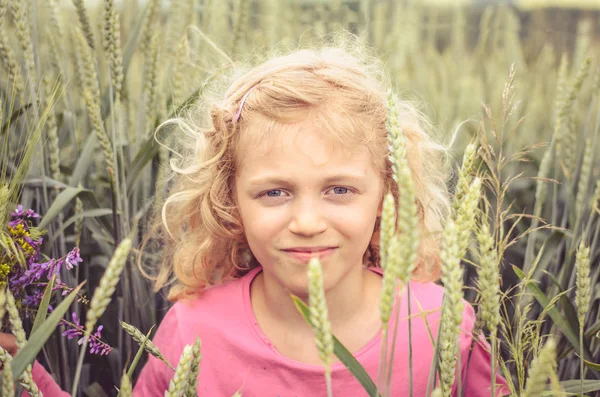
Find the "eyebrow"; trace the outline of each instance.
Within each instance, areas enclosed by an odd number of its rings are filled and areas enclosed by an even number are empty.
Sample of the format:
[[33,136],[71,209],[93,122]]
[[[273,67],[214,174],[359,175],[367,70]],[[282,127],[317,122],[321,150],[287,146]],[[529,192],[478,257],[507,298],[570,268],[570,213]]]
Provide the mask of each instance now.
[[[294,183],[287,179],[283,178],[279,176],[266,176],[262,177],[258,177],[254,178],[249,181],[249,185],[252,187],[267,184],[272,184],[286,186],[294,186]],[[339,174],[333,175],[326,177],[323,181],[325,184],[350,181],[355,183],[362,182],[366,176],[361,174],[353,173],[347,173],[343,174]]]

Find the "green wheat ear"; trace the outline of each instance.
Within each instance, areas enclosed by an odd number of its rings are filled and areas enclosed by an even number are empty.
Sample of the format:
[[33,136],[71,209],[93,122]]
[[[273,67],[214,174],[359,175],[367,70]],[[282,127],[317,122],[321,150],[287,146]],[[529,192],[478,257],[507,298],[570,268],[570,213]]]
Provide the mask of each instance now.
[[314,257],[310,259],[308,267],[308,278],[310,321],[312,327],[315,333],[315,339],[320,359],[325,368],[325,373],[328,389],[328,395],[331,396],[331,368],[333,349],[333,340],[330,323],[328,319],[328,314],[323,283],[323,278],[321,265],[318,258]]
[[548,339],[546,343],[542,348],[538,356],[533,359],[529,372],[523,397],[537,397],[542,395],[546,391],[548,378],[553,378],[556,374],[556,342],[552,339]]
[[125,322],[120,321],[120,323],[123,328],[134,340],[136,342],[141,345],[144,342],[144,348],[147,352],[160,360],[169,366],[172,370],[176,370],[168,361],[151,340],[147,339],[145,335],[138,329],[134,326]]
[[193,358],[193,349],[191,345],[186,345],[183,350],[174,375],[170,382],[169,388],[164,395],[166,397],[182,397],[186,390],[188,384],[188,380]]
[[98,320],[103,314],[111,300],[112,295],[115,290],[128,257],[130,251],[132,247],[132,242],[130,238],[125,238],[116,249],[100,281],[100,283],[96,289],[90,303],[90,307],[86,314],[85,334],[89,336]]

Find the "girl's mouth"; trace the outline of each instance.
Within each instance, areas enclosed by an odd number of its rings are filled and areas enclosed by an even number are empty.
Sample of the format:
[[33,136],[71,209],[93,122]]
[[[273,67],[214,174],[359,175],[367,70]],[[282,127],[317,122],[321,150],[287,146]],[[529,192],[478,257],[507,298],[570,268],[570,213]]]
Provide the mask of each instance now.
[[304,262],[309,261],[312,257],[316,257],[321,260],[329,256],[334,253],[337,247],[322,248],[324,249],[313,250],[309,248],[304,249],[298,248],[299,249],[282,250],[291,256],[295,258]]

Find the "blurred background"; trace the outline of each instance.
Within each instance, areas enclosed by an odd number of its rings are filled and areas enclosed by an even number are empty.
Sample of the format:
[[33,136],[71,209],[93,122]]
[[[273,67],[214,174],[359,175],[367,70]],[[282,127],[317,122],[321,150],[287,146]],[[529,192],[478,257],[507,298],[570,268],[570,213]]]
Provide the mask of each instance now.
[[[41,109],[51,106],[40,143],[17,202],[40,213],[48,233],[42,252],[51,257],[61,257],[78,245],[83,262],[73,270],[61,269],[60,278],[71,287],[86,279],[85,294],[90,298],[118,242],[133,229],[134,221],[140,221],[135,243],[140,243],[164,193],[170,154],[156,143],[153,133],[158,125],[197,99],[210,78],[244,61],[259,61],[264,48],[293,46],[340,29],[351,31],[371,44],[384,62],[395,89],[418,106],[431,120],[434,134],[452,149],[453,163],[459,167],[465,145],[483,131],[496,154],[503,153],[508,160],[497,176],[505,180],[520,174],[530,178],[517,178],[503,189],[500,201],[490,187],[487,197],[504,217],[494,226],[500,238],[522,236],[538,224],[530,219],[533,215],[573,232],[563,233],[541,230],[506,247],[500,269],[503,292],[519,282],[511,265],[530,271],[533,259],[549,241],[536,279],[547,296],[555,297],[559,315],[568,320],[564,325],[535,306],[528,315],[546,320],[531,332],[538,336],[550,333],[561,335],[559,373],[562,381],[582,376],[599,380],[598,372],[588,369],[581,375],[576,346],[563,335],[580,331],[573,315],[573,248],[580,237],[591,244],[592,297],[585,325],[585,346],[589,361],[600,362],[598,309],[600,304],[599,234],[597,182],[600,177],[598,145],[600,74],[600,0],[524,0],[511,2],[452,0],[187,0],[157,1],[5,0],[0,3],[0,113],[7,147],[5,162],[18,166],[33,125],[42,119],[34,104]],[[163,317],[168,305],[163,292],[155,293],[131,257],[116,292],[101,322],[103,341],[112,347],[107,355],[87,354],[80,384],[80,395],[114,396],[122,374],[137,351],[136,343],[120,328],[120,319],[139,328],[144,334]],[[70,390],[78,354],[77,340],[61,336],[74,322],[69,314],[47,342],[39,358],[65,390]],[[519,361],[508,364],[517,383],[538,346],[531,341]],[[142,258],[141,266],[150,274],[162,254],[159,241]],[[476,256],[471,251],[465,263],[467,286],[474,287]],[[179,137],[172,130],[161,130],[157,137],[171,143]],[[85,318],[86,305],[83,299],[71,307],[79,318]],[[560,186],[536,183],[535,175],[562,181]],[[465,297],[475,303],[478,293],[468,287]],[[519,326],[509,322],[515,309],[507,306],[508,328]],[[52,105],[50,92],[60,92]]]

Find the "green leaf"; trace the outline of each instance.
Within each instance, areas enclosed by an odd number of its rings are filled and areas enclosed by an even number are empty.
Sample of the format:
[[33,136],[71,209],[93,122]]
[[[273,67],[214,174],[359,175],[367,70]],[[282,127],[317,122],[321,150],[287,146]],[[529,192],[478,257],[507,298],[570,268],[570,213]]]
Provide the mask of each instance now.
[[[60,214],[75,197],[79,197],[88,204],[87,207],[91,209],[100,207],[96,199],[91,190],[80,187],[68,187],[60,193],[55,199],[50,207],[40,222],[39,227],[43,228],[49,225],[51,221]],[[111,235],[112,225],[109,221],[100,219],[100,222],[109,236]]]
[[597,371],[600,371],[600,364],[595,363],[587,360],[583,360],[586,365],[591,368]]
[[85,283],[85,281],[75,288],[40,326],[34,334],[33,332],[25,345],[17,354],[12,361],[13,380],[16,381],[19,376],[23,373],[27,366],[31,364],[35,359],[38,353],[52,333],[54,332],[63,315],[67,312],[71,304],[75,299],[79,291]]
[[[335,336],[333,336],[334,348],[334,353],[338,358],[350,371],[367,392],[370,397],[376,397],[380,396],[375,384],[364,368],[356,359],[339,341]],[[301,299],[294,295],[291,296],[300,313],[306,321],[310,324],[310,312],[308,307]]]
[[58,195],[40,222],[39,227],[44,228],[49,225],[52,220],[77,196],[82,192],[86,191],[91,193],[91,191],[82,187],[76,188],[72,187],[68,187]]
[[69,185],[74,186],[79,185],[84,179],[88,174],[88,168],[92,165],[95,158],[94,154],[96,150],[97,138],[96,133],[92,133],[86,140],[85,144],[81,153],[80,153],[70,178],[69,179]]
[[574,306],[572,300],[565,294],[557,278],[552,274],[544,270],[544,274],[546,274],[558,289],[559,294],[562,294],[560,299],[561,305],[567,320],[573,330],[579,335],[579,321],[577,311]]
[[[576,351],[581,355],[579,344],[579,336],[562,315],[556,307],[550,307],[547,311],[554,323],[568,340]],[[526,287],[543,307],[546,308],[550,305],[550,300],[541,289],[528,280]],[[525,279],[525,275],[522,270],[512,264],[513,271],[521,280]],[[589,360],[592,356],[587,346],[584,346],[584,357]]]
[[36,316],[34,322],[31,332],[33,335],[40,326],[46,318],[47,313],[50,300],[52,293],[52,291],[56,277],[56,274],[54,274],[48,283],[46,287],[40,304],[37,310]]
[[581,388],[581,380],[568,380],[559,382],[559,383],[564,392],[576,394],[592,392],[600,390],[600,381],[596,380],[589,380],[585,379],[587,380],[583,380],[583,388]]
[[55,240],[64,233],[65,230],[79,218],[92,218],[96,217],[112,215],[113,212],[112,209],[104,208],[98,208],[81,212],[81,214],[72,216],[65,222],[62,225],[57,231],[53,232],[53,237],[48,240],[48,244],[52,245]]

